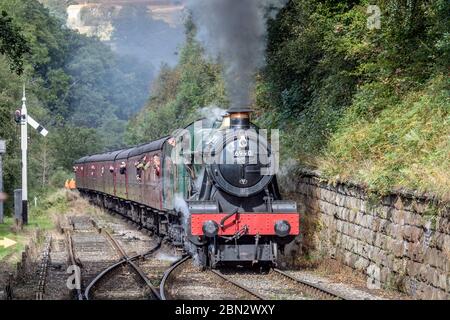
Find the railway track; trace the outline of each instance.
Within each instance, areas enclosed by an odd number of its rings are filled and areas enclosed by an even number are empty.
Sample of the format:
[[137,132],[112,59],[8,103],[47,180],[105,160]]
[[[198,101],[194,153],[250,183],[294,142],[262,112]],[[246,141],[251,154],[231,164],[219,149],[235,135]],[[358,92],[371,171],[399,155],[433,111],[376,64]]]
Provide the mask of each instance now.
[[[65,230],[65,233],[66,245],[69,257],[69,262],[70,262],[72,266],[76,266],[80,269],[80,266],[77,260],[76,260],[73,246],[72,235],[72,230]],[[78,287],[74,290],[76,290],[76,296],[77,300],[83,300],[83,295],[82,291],[80,287]]]
[[327,300],[345,300],[345,298],[341,295],[337,293],[313,283],[298,279],[281,270],[275,268],[273,271],[278,274],[279,274],[296,283],[308,293],[316,297],[321,298]]
[[161,242],[158,242],[158,244],[145,253],[136,255],[130,257],[119,243],[110,232],[104,229],[100,228],[94,223],[94,225],[100,233],[105,235],[120,257],[119,261],[107,267],[94,278],[88,285],[84,293],[85,299],[90,300],[94,296],[92,292],[101,287],[102,282],[119,270],[119,274],[124,272],[123,267],[128,266],[134,274],[138,276],[138,277],[151,293],[153,299],[160,300],[159,291],[152,283],[142,268],[135,262],[140,259],[145,259],[155,253],[161,247]]
[[[111,226],[101,227],[91,218],[74,220],[68,216],[69,228],[64,228],[64,240],[68,263],[83,269],[84,286],[73,290],[73,295],[77,300],[106,299],[115,299],[114,290],[121,298],[158,299],[166,300],[177,299],[237,299],[256,300],[279,299],[314,299],[341,300],[346,299],[337,293],[317,284],[296,278],[284,271],[277,269],[273,269],[268,273],[241,271],[234,269],[200,271],[193,269],[192,258],[187,256],[179,260],[167,269],[168,260],[163,264],[154,256],[161,246],[161,241],[143,253],[131,253],[135,241],[128,242],[127,249],[123,248],[124,239],[120,238],[121,242],[108,230]],[[50,254],[52,246],[52,239],[48,238],[42,256],[38,274],[38,286],[36,292],[36,299],[45,299],[45,284]],[[86,254],[83,250],[84,246],[94,247],[98,250],[105,251],[110,250],[108,254],[109,258],[97,267],[96,271],[86,270],[86,266],[89,262],[86,258]],[[122,287],[126,281],[129,292]],[[81,237],[89,237],[89,243]]]
[[46,245],[41,257],[41,262],[38,269],[38,283],[36,292],[35,297],[36,300],[42,300],[44,299],[47,274],[48,267],[52,242],[52,238],[50,235],[46,240]]
[[[189,297],[189,299],[202,298],[209,298],[218,292],[212,292],[215,291],[228,291],[228,298],[229,299],[237,298],[255,300],[263,300],[264,298],[254,291],[234,281],[216,270],[208,270],[201,273],[191,273],[193,275],[203,274],[206,285],[197,293],[201,292],[201,297],[194,295]],[[190,269],[186,266],[191,262],[191,256],[186,256],[175,263],[166,271],[160,284],[160,295],[162,300],[169,300],[177,298],[187,299],[188,295],[182,295],[179,297],[172,292],[174,287],[180,287],[175,285],[177,281],[189,284],[202,282],[197,279],[185,279],[185,276],[190,272],[185,272],[183,276],[183,268]],[[209,288],[211,292],[209,296],[204,290],[208,290]],[[225,296],[227,293],[223,292]]]
[[[169,248],[165,247],[160,239],[153,239],[119,221],[99,216],[74,215],[66,217],[59,226],[60,234],[54,234],[45,241],[33,279],[30,298],[39,300],[48,299],[54,300],[67,299],[85,300],[90,299],[159,299],[159,283],[165,270],[176,257]],[[72,288],[68,281],[70,272],[72,275]],[[63,290],[67,285],[69,286],[67,291]]]
[[257,271],[247,270],[237,271],[233,269],[225,269],[222,271],[213,271],[227,277],[242,286],[246,287],[257,294],[264,299],[285,300],[309,300],[313,299],[328,300],[346,300],[343,296],[333,291],[316,284],[296,278],[284,271],[275,268],[266,273],[262,273]]

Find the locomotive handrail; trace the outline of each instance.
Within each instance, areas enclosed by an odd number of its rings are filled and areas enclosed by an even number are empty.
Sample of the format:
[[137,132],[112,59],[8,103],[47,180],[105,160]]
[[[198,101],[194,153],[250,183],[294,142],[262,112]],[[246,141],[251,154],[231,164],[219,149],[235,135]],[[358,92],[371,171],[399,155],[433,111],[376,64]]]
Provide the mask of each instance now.
[[224,229],[224,225],[226,221],[227,220],[233,216],[234,215],[239,213],[239,210],[238,209],[234,209],[236,210],[234,211],[223,218],[222,219],[220,222],[220,228],[223,229]]

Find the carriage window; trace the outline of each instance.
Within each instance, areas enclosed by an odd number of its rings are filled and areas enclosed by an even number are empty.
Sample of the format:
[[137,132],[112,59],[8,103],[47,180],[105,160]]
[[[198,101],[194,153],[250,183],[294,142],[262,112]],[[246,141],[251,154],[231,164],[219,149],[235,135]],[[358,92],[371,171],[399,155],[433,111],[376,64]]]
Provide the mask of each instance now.
[[156,176],[159,176],[160,174],[161,161],[159,156],[158,155],[154,155],[153,160],[153,165],[154,171]]
[[141,182],[142,180],[142,176],[143,172],[146,168],[147,162],[147,156],[145,155],[139,160],[135,162],[136,172],[136,178],[138,182]]
[[120,174],[123,175],[126,173],[126,164],[125,162],[121,162],[119,170]]

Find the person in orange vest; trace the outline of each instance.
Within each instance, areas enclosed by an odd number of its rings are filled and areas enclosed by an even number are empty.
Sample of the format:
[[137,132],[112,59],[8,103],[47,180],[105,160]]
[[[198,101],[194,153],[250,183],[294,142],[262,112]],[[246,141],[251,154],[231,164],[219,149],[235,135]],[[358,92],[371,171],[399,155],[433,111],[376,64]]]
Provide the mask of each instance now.
[[74,179],[71,179],[69,183],[69,187],[71,190],[76,189],[76,184]]
[[64,187],[66,188],[64,189],[69,189],[69,180],[66,180],[65,183]]

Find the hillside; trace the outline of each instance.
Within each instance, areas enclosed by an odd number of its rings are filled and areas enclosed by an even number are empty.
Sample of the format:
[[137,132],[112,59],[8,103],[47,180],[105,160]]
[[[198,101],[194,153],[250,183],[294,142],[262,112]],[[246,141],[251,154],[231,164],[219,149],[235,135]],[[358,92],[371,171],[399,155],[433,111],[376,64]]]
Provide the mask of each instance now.
[[[55,17],[36,0],[12,0],[0,2],[0,98],[0,139],[6,140],[8,151],[4,159],[4,182],[8,195],[20,185],[20,131],[13,119],[14,111],[21,106],[22,84],[26,83],[28,108],[31,115],[49,130],[49,135],[44,139],[35,130],[30,130],[29,164],[31,197],[47,189],[52,185],[61,186],[71,173],[73,160],[87,154],[110,148],[116,148],[123,145],[123,134],[128,117],[143,105],[148,95],[147,84],[151,75],[135,61],[124,57],[119,57],[106,45],[94,38],[89,38],[67,29],[61,20]],[[7,202],[7,209],[11,208],[12,200]]]
[[[330,180],[351,180],[364,185],[370,190],[381,193],[402,188],[435,193],[446,198],[450,197],[450,121],[449,80],[448,75],[450,56],[449,6],[445,0],[400,2],[392,0],[376,1],[381,10],[381,29],[369,30],[367,25],[369,1],[344,1],[292,0],[269,22],[268,47],[266,53],[266,66],[260,70],[256,90],[253,94],[255,100],[256,120],[261,127],[281,129],[281,151],[284,164],[295,162],[301,166],[321,170]],[[196,43],[194,51],[191,43],[183,49],[183,60],[173,69],[162,72],[153,92],[154,97],[148,106],[128,127],[129,142],[134,142],[170,133],[175,127],[207,105],[213,104],[227,107],[219,66],[207,59]],[[211,81],[204,70],[216,70]],[[152,119],[172,119],[168,122],[156,121]]]

